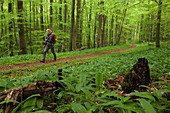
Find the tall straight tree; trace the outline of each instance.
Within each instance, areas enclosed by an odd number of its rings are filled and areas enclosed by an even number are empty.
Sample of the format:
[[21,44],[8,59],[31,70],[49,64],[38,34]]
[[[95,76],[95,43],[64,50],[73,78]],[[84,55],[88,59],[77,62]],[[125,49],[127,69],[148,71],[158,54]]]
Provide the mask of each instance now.
[[115,20],[116,24],[115,29],[115,33],[114,42],[114,46],[116,46],[117,42],[117,37],[118,25],[119,25],[118,20],[118,15],[116,15],[116,19]]
[[[1,14],[2,12],[1,16],[1,20],[5,19],[4,18],[4,13],[3,15],[4,10],[3,5],[4,7],[3,3],[4,5],[4,0],[1,0]],[[4,30],[2,26],[3,26],[3,21],[1,21],[1,38],[3,36]]]
[[20,50],[19,55],[23,54],[27,54],[27,50],[25,37],[24,32],[24,24],[23,23],[24,21],[22,11],[23,13],[23,1],[21,1],[17,0],[17,4],[18,14],[18,27],[19,31],[18,35],[19,43],[19,48],[21,51]]
[[74,18],[75,4],[75,0],[72,0],[72,8],[71,19],[71,23],[70,36],[69,47],[69,51],[72,51],[72,44],[74,33]]
[[107,16],[103,15],[102,19],[103,17],[103,28],[102,35],[102,39],[101,43],[102,47],[104,47],[105,35],[105,26],[107,18]]
[[91,28],[90,24],[91,26],[91,13],[92,3],[90,3],[90,7],[89,20],[88,26],[89,30],[87,42],[87,48],[90,49],[90,38],[91,40],[90,36],[91,32],[90,26]]
[[157,30],[156,35],[156,46],[157,48],[160,47],[160,30],[161,18],[161,14],[162,10],[161,12],[162,8],[162,4],[163,0],[158,0],[160,1],[156,3],[158,3],[158,8],[157,21],[157,28],[156,32]]
[[[60,7],[59,8],[59,29],[61,33],[63,30],[62,17],[62,0],[59,0]],[[62,50],[62,42],[61,44],[62,39],[59,35],[58,41],[58,52],[61,52]],[[58,34],[60,35],[62,34]]]
[[[10,56],[14,56],[13,49],[13,37],[12,33],[10,32],[12,32],[13,25],[12,24],[12,18],[9,23],[9,32],[11,33],[10,36],[9,34],[10,46],[9,47],[11,50]],[[8,6],[8,10],[9,14],[12,14],[13,12],[13,6],[11,1],[9,1]]]
[[[32,54],[33,54],[32,43],[32,31],[31,33],[32,29],[31,24],[32,26],[31,22],[32,23],[32,15],[31,17],[32,14],[30,14],[30,15],[29,21],[30,23],[28,24],[30,24],[29,28],[29,32],[30,36],[29,42],[31,53]],[[31,10],[32,12],[31,8],[32,4],[30,0],[30,12],[31,13]]]
[[97,27],[96,23],[97,19],[97,13],[95,17],[94,32],[93,41],[94,41],[93,44],[93,48],[97,47],[96,46],[96,31]]
[[[101,36],[102,28],[101,30],[102,24],[102,16],[103,18],[102,14],[99,14],[99,21],[98,25],[99,23],[98,28],[97,42],[97,48],[100,48],[101,44],[100,46]],[[105,4],[104,3],[102,0],[100,3],[100,7]],[[101,9],[103,9],[102,7]],[[100,11],[100,13],[101,13],[101,12]]]
[[53,0],[50,0],[50,28],[54,27],[52,26],[53,24],[53,17],[52,19],[53,12],[52,3],[53,5]]
[[67,2],[68,1],[64,0],[64,5],[65,3],[64,8],[64,26],[63,31],[64,35],[63,38],[62,51],[65,52],[66,52],[65,47],[65,39],[66,33],[66,29],[67,15]]
[[113,46],[112,42],[113,42],[112,36],[113,38],[113,25],[114,19],[112,14],[111,25],[109,36],[109,47],[112,43]]
[[43,18],[43,0],[41,0],[40,9],[40,19],[41,27],[41,31],[44,31],[44,27],[43,23],[44,25]]
[[77,10],[76,23],[76,47],[74,48],[80,48],[80,43],[79,45],[80,41],[80,18],[81,8],[80,10],[81,6],[81,0],[77,0]]

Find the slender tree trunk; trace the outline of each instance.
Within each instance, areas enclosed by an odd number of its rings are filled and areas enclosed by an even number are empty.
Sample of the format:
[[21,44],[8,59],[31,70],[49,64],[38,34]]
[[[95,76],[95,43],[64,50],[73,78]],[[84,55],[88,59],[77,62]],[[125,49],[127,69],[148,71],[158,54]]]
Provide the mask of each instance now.
[[[4,18],[4,7],[3,9],[4,4],[4,0],[2,0],[1,5],[1,14],[2,12],[1,16],[1,20],[5,19]],[[3,22],[3,20],[1,23],[1,37],[3,37],[4,33],[3,25],[4,27]]]
[[65,39],[66,33],[66,29],[67,15],[67,4],[66,0],[64,0],[65,7],[64,5],[65,9],[64,7],[64,26],[63,30],[64,34],[62,47],[62,51],[65,52],[66,52],[65,47],[65,41],[66,43]]
[[[151,33],[151,25],[150,14],[148,14],[148,45],[150,45]],[[150,0],[148,0],[148,5],[150,5]],[[150,10],[149,8],[148,10]]]
[[81,13],[80,17],[81,15],[80,24],[80,35],[79,39],[80,43],[79,41],[80,49],[82,47],[83,33],[83,19],[84,17],[83,16],[85,4],[85,0],[83,2],[83,7],[81,9]]
[[90,36],[91,32],[90,26],[91,28],[91,13],[92,3],[90,3],[90,8],[89,21],[88,26],[89,30],[87,42],[87,48],[90,49],[90,44],[91,40]]
[[97,15],[96,13],[95,19],[94,32],[94,36],[93,37],[94,41],[93,44],[93,48],[97,47],[96,46],[96,32],[97,28],[96,23],[97,19],[96,21],[97,17]]
[[24,26],[23,21],[24,23],[23,17],[23,13],[22,15],[23,9],[23,1],[21,1],[17,0],[17,4],[18,14],[19,19],[18,20],[18,26],[19,34],[18,32],[19,43],[19,47],[21,51],[20,53],[19,51],[19,55],[23,54],[27,54],[26,39],[25,41],[24,30]]
[[[126,39],[127,33],[127,29],[125,27],[125,30],[123,38],[123,44],[126,44]],[[127,21],[126,19],[125,25],[127,26]]]
[[31,54],[33,54],[32,43],[32,32],[31,34],[32,28],[31,27],[32,23],[31,25],[32,21],[31,20],[32,18],[31,13],[32,15],[31,10],[32,12],[31,7],[32,5],[30,0],[30,14],[31,12],[30,16],[30,20],[28,21],[30,21],[29,25],[30,25],[29,31],[30,37],[29,42]]
[[80,26],[80,17],[81,9],[80,11],[81,5],[81,0],[77,0],[77,10],[76,23],[76,31],[75,29],[76,35],[76,41],[75,39],[76,43],[76,47],[74,44],[74,49],[79,48],[80,48],[80,44],[79,46],[80,40],[79,41],[80,37],[80,28],[79,30]]
[[41,27],[41,31],[44,31],[44,26],[43,23],[44,25],[43,18],[43,7],[42,2],[44,1],[41,0],[40,11],[40,19]]
[[161,10],[162,6],[162,0],[159,0],[158,6],[158,10],[157,21],[157,26],[156,39],[156,47],[159,48],[160,46],[160,33],[161,35],[160,31],[161,17],[161,12],[162,8]]
[[[37,16],[36,17],[36,30],[39,30],[39,20],[38,16]],[[38,7],[36,4],[35,8],[36,6],[36,15],[40,14],[39,13],[38,8]]]
[[141,21],[140,30],[139,43],[142,41],[143,37],[143,21],[144,15],[142,13],[141,17]]
[[103,15],[103,25],[102,38],[102,47],[104,47],[105,37],[105,28],[107,17],[108,16]]
[[[112,14],[111,26],[109,36],[109,47],[112,43],[113,46],[112,42],[114,41],[112,41],[113,31],[113,23],[114,21],[113,16]],[[117,30],[116,28],[115,30]]]
[[[121,33],[122,33],[124,21],[126,16],[127,8],[124,10],[124,15],[121,26],[120,31],[118,37],[118,46],[120,43]],[[127,4],[128,6],[128,3]]]
[[75,4],[75,0],[72,0],[72,8],[71,19],[71,23],[70,36],[69,47],[69,51],[72,51],[72,42],[74,34],[74,16]]
[[[9,37],[10,42],[10,46],[9,47],[11,51],[10,56],[14,56],[13,49],[13,36],[14,35],[10,34]],[[11,2],[9,3],[8,4],[8,13],[13,13],[13,6]],[[12,30],[13,28],[12,21],[13,20],[10,20],[9,25],[9,31],[11,34]]]
[[117,36],[118,24],[118,15],[116,15],[116,20],[115,33],[114,42],[114,46],[116,46],[117,42]]
[[52,3],[53,5],[53,0],[50,0],[50,27],[52,30],[53,24],[53,17],[52,19],[53,14]]
[[[62,0],[59,0],[60,5],[59,10],[59,20],[60,24],[59,22],[59,28],[60,32],[64,31],[63,30],[62,17]],[[58,48],[58,52],[61,52],[62,50],[62,42],[61,44],[62,38],[60,38],[60,35],[62,35],[62,33],[60,33],[59,34],[58,43],[59,41]]]

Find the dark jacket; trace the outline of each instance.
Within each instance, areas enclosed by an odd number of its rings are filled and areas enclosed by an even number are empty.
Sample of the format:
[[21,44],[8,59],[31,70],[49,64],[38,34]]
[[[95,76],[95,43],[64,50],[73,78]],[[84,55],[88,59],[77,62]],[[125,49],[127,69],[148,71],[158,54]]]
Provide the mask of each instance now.
[[54,37],[52,33],[48,34],[46,36],[47,42],[46,40],[45,45],[48,43],[51,44],[53,44],[53,39]]

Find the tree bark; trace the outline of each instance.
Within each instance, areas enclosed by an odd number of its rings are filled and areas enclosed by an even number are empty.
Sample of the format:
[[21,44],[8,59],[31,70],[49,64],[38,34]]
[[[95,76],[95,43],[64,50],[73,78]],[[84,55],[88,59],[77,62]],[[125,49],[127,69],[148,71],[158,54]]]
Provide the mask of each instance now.
[[75,4],[75,0],[72,0],[72,8],[71,19],[71,23],[70,36],[69,47],[69,51],[72,51],[72,44],[74,33],[74,16]]
[[41,0],[40,9],[40,19],[41,27],[41,31],[44,31],[44,26],[43,23],[44,25],[43,18],[43,7],[42,2],[44,1]]
[[90,8],[89,21],[88,26],[89,30],[87,42],[87,48],[90,49],[90,44],[91,40],[90,36],[91,32],[90,26],[91,28],[91,11],[92,3],[90,3]]
[[23,25],[24,21],[23,18],[23,14],[21,14],[23,11],[23,1],[21,1],[17,0],[17,4],[18,14],[18,27],[19,31],[18,36],[19,44],[19,48],[21,51],[20,50],[19,55],[23,54],[27,54],[26,39],[25,41],[24,30],[24,23]]
[[157,26],[156,39],[156,47],[159,48],[160,46],[160,33],[161,35],[160,31],[161,17],[162,4],[162,0],[159,0],[158,6],[158,10],[157,21]]
[[[14,56],[13,49],[13,35],[11,34],[9,35],[10,45],[9,47],[11,51],[10,56]],[[11,13],[12,15],[13,11],[13,6],[11,2],[9,2],[8,5],[8,13]],[[13,28],[12,20],[10,20],[9,25],[9,32],[11,33]]]
[[93,48],[97,47],[96,46],[96,32],[97,28],[96,23],[97,19],[96,21],[97,17],[97,15],[96,13],[95,20],[94,31],[93,42],[94,40],[93,44]]
[[117,42],[117,36],[118,24],[118,15],[116,15],[116,20],[115,33],[114,42],[114,46],[116,46]]
[[107,17],[108,16],[103,15],[103,25],[102,38],[102,47],[104,47],[105,37],[105,28]]
[[122,90],[127,93],[129,93],[134,90],[138,88],[139,88],[140,85],[148,85],[150,82],[150,71],[148,63],[148,60],[144,58],[139,58],[138,61],[133,67],[130,71],[125,74],[122,84]]
[[50,27],[52,30],[53,24],[53,17],[52,19],[53,14],[53,10],[52,3],[53,5],[53,0],[50,0]]
[[[59,0],[60,5],[59,10],[59,30],[62,31],[63,30],[62,17],[62,0]],[[60,32],[59,34],[58,43],[59,41],[58,46],[58,53],[62,51],[62,42],[61,44],[62,38],[60,38],[60,35],[62,35]]]
[[77,0],[77,9],[76,22],[76,30],[75,28],[76,36],[76,46],[74,46],[74,49],[79,48],[80,48],[80,43],[79,45],[80,41],[80,21],[81,7],[81,0]]
[[142,13],[141,18],[140,30],[139,43],[142,41],[143,37],[143,23],[144,13],[143,15]]
[[64,8],[64,24],[63,33],[64,31],[63,41],[62,48],[62,52],[66,52],[65,47],[65,41],[66,43],[65,39],[66,33],[66,29],[67,15],[67,2],[68,1],[64,0],[64,5],[65,3]]
[[[110,45],[114,45],[112,43],[113,42],[112,40],[114,40],[112,38],[113,37],[113,22],[114,22],[113,15],[112,15],[112,19],[111,19],[111,28],[110,28],[110,33],[109,33],[109,47]],[[117,30],[116,28],[115,30]],[[117,33],[117,32],[116,33]],[[117,35],[117,34],[116,34]]]
[[32,23],[31,25],[32,21],[31,19],[32,19],[31,13],[32,15],[31,10],[32,12],[31,7],[32,5],[30,0],[30,14],[31,12],[30,17],[29,23],[30,21],[29,25],[30,24],[29,32],[30,36],[29,42],[31,54],[33,54],[32,43],[32,31],[31,33],[32,29],[31,27]]

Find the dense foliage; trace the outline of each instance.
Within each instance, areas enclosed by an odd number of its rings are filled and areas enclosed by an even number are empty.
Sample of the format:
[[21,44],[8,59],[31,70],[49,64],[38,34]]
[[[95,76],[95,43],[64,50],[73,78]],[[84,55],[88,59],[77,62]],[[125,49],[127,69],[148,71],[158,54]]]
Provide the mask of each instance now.
[[[23,107],[19,111],[35,111],[39,112],[43,110],[47,112],[46,110],[52,111],[63,112],[67,111],[68,112],[86,113],[87,112],[107,112],[111,111],[126,112],[130,112],[132,111],[140,113],[148,112],[152,113],[161,112],[159,113],[168,112],[169,105],[167,98],[161,96],[163,92],[169,92],[169,83],[165,81],[154,81],[163,79],[163,75],[166,79],[169,75],[169,71],[168,69],[169,61],[168,57],[169,51],[169,47],[164,47],[157,49],[153,47],[146,46],[147,45],[140,45],[136,48],[133,49],[128,52],[106,55],[102,56],[95,59],[86,64],[81,65],[77,65],[63,70],[63,80],[59,80],[64,84],[65,88],[58,94],[52,94],[47,97],[39,98],[39,95],[33,95],[24,101],[21,102],[14,111],[19,109],[22,103]],[[130,99],[130,97],[126,97],[116,94],[119,90],[111,90],[116,86],[106,87],[106,81],[116,79],[120,75],[126,73],[140,57],[144,57],[148,59],[151,73],[152,80],[152,84],[158,84],[158,86],[152,86],[154,85],[140,87],[146,87],[154,93],[148,92],[139,92],[137,91],[130,93],[139,97],[135,99]],[[45,70],[39,70],[33,74],[35,76],[27,77],[21,77],[20,79],[12,80],[1,80],[1,91],[24,85],[40,80],[44,81],[48,81],[50,80],[54,81],[58,81],[58,69],[55,65],[54,67],[50,67]],[[8,102],[6,100],[0,103]],[[158,87],[161,90],[157,90]]]

